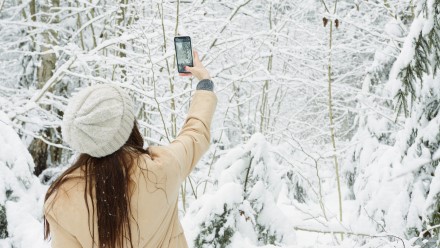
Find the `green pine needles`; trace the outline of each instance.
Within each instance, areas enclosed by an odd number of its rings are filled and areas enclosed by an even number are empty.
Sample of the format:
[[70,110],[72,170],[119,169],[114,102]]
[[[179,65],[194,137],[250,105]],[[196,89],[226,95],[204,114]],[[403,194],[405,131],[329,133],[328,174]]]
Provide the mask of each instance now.
[[[436,224],[440,223],[440,195],[437,195],[436,202],[434,205],[436,206],[436,208],[433,212],[433,213],[430,217],[430,221],[432,224]],[[427,235],[439,237],[440,235],[440,231],[437,227],[435,230],[434,228],[432,235],[431,233],[427,234]]]
[[7,225],[7,221],[6,212],[5,206],[0,204],[0,239],[4,239],[8,237]]
[[277,240],[277,235],[274,231],[269,229],[267,226],[258,224],[257,223],[256,227],[258,231],[259,236],[258,237],[258,241],[262,244],[270,244],[275,245],[275,243]]
[[215,214],[215,217],[211,219],[208,223],[203,223],[201,226],[201,230],[195,240],[195,244],[194,244],[196,248],[212,247],[219,248],[224,248],[228,246],[231,242],[234,232],[233,228],[229,226],[226,226],[227,221],[231,214],[232,209],[228,207],[226,202],[223,207],[223,213],[219,214]]
[[[398,76],[402,81],[402,89],[399,90],[396,95],[396,104],[397,116],[404,112],[406,118],[409,114],[409,110],[416,96],[415,93],[415,84],[418,78],[422,84],[423,82],[423,75],[430,74],[435,76],[440,68],[440,4],[440,0],[435,0],[431,9],[427,4],[427,0],[424,1],[422,9],[423,14],[428,20],[430,15],[433,15],[433,25],[431,29],[427,34],[423,35],[421,30],[417,38],[415,40],[415,55],[411,62],[399,72]],[[408,104],[408,95],[410,98],[410,104]]]

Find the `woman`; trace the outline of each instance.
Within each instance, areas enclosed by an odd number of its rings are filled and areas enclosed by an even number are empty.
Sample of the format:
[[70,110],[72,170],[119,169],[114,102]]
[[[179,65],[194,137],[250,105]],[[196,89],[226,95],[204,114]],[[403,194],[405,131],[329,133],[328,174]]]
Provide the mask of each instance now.
[[53,248],[106,247],[188,247],[178,217],[178,191],[181,184],[207,149],[210,141],[210,127],[217,100],[213,91],[213,85],[208,72],[201,63],[196,52],[194,52],[194,67],[184,68],[200,80],[190,106],[187,118],[179,135],[170,145],[143,148],[143,140],[135,122],[132,99],[121,88],[111,85],[97,85],[84,89],[70,100],[63,119],[62,130],[63,137],[69,145],[80,153],[78,159],[49,188],[45,198],[45,239],[51,236],[51,243]]

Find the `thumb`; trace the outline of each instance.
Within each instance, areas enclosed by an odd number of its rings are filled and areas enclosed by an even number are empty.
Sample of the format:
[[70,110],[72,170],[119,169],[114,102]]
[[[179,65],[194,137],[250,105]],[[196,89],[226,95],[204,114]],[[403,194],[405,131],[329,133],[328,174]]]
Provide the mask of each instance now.
[[192,71],[193,73],[195,68],[194,67],[186,66],[183,68],[187,71],[192,73]]

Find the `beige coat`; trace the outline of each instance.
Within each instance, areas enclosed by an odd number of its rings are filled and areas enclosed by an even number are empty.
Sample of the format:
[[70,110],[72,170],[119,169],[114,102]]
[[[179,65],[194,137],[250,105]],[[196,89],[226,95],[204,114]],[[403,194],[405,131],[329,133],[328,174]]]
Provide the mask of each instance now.
[[[136,184],[131,201],[131,210],[137,222],[131,224],[132,235],[131,239],[135,247],[149,248],[188,247],[178,216],[178,198],[180,185],[188,175],[209,146],[210,140],[210,127],[217,100],[216,96],[212,91],[198,90],[194,94],[186,121],[179,135],[170,145],[153,147],[149,147],[150,155],[144,155],[138,159],[138,166],[134,166],[134,171],[131,176]],[[63,184],[58,191],[47,200],[44,206],[46,217],[50,225],[51,235],[51,243],[53,248],[69,248],[92,247],[93,241],[89,231],[88,214],[84,198],[84,180],[72,179]],[[83,172],[80,168],[72,173],[72,177],[78,176],[83,177]],[[93,223],[95,230],[95,241],[97,245],[97,224]]]

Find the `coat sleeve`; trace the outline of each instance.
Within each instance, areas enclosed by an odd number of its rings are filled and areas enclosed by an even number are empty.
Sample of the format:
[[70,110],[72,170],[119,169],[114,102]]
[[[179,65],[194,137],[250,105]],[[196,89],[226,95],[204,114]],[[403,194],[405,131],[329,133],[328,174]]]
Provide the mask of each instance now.
[[52,214],[48,213],[47,215],[46,213],[46,218],[49,223],[50,227],[51,241],[51,247],[54,248],[82,248],[82,247],[78,240],[70,233],[58,223],[52,215]]
[[192,170],[201,157],[207,150],[210,144],[210,129],[211,123],[217,103],[217,97],[212,91],[202,90],[197,90],[193,96],[187,117],[181,130],[176,139],[167,147],[174,155],[180,167],[182,178],[182,180],[186,178]]

